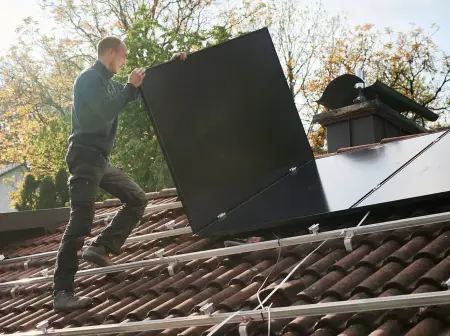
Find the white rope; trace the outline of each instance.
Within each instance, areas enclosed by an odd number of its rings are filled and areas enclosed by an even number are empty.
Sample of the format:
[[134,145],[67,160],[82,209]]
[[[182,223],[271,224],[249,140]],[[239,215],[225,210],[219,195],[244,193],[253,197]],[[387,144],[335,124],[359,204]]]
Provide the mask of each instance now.
[[272,306],[272,302],[269,306],[265,307],[264,306],[260,298],[260,292],[264,286],[267,280],[269,279],[273,272],[276,268],[280,260],[281,256],[281,250],[282,246],[281,245],[280,238],[273,234],[278,240],[278,254],[276,262],[274,266],[259,288],[257,292],[257,298],[259,303],[262,308],[261,317],[262,315],[263,321],[264,319],[263,312],[266,308],[268,311],[268,335],[270,336],[270,329],[271,325],[270,314],[270,307]]
[[281,255],[281,250],[282,246],[281,245],[280,238],[276,236],[274,235],[278,240],[278,254],[276,262],[274,266],[259,288],[257,292],[257,298],[259,303],[263,310],[264,308],[264,307],[262,302],[260,298],[260,293],[262,289],[263,289],[266,282],[269,279],[273,272],[276,268],[279,262]]
[[328,240],[327,238],[325,241],[324,241],[316,248],[300,261],[291,271],[272,291],[254,310],[256,310],[263,306],[267,301],[285,282],[289,280],[289,279],[292,275],[307,259],[324,245]]
[[[266,301],[285,283],[289,280],[292,275],[308,258],[322,247],[329,239],[326,239],[317,247],[299,262],[289,273],[282,281],[281,283],[276,286],[268,296],[264,299],[262,303],[260,301],[260,303],[255,309],[255,310],[263,306]],[[369,210],[360,222],[359,221],[358,227],[362,224],[369,214],[370,212]],[[343,235],[345,232],[345,230],[343,230]]]
[[240,310],[239,310],[233,314],[229,316],[225,319],[219,324],[214,327],[207,335],[207,336],[211,336],[217,331],[230,320],[238,314],[240,313]]
[[270,310],[273,303],[273,302],[268,306],[266,307],[268,312],[268,336],[270,336],[271,332],[271,317]]
[[[261,314],[264,321],[263,311],[267,310],[268,314],[268,335],[270,336],[270,328],[271,324],[270,317],[270,307],[272,306],[273,302],[268,306],[263,306],[281,286],[286,283],[297,270],[303,263],[323,246],[330,238],[325,240],[320,244],[311,252],[300,261],[289,273],[269,294],[262,302],[260,296],[260,292],[269,278],[273,271],[276,267],[279,261],[281,254],[281,243],[278,237],[279,251],[277,262],[274,267],[269,274],[265,279],[260,287],[257,292],[257,299],[259,303],[257,307],[253,309],[255,311],[261,309]],[[211,331],[207,336],[211,336],[223,325],[230,319],[241,311],[237,311],[237,312],[229,317],[223,321],[213,329]],[[359,227],[366,219],[370,213],[370,211],[368,211],[356,227]],[[349,231],[344,230],[341,231],[341,235],[346,235],[344,242],[344,244],[348,244],[347,239],[347,235]]]

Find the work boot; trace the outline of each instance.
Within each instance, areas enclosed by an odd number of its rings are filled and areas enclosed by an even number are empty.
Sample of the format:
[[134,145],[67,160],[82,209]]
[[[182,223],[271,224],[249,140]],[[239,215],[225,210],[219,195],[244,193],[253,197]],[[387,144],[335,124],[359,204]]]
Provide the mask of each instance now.
[[91,305],[93,301],[90,297],[79,297],[75,296],[73,292],[66,291],[56,291],[54,295],[53,302],[54,312],[72,312],[79,309],[85,308]]
[[104,246],[100,246],[90,245],[92,246],[87,247],[82,256],[84,260],[95,265],[99,267],[111,266],[113,263],[109,256],[109,254]]

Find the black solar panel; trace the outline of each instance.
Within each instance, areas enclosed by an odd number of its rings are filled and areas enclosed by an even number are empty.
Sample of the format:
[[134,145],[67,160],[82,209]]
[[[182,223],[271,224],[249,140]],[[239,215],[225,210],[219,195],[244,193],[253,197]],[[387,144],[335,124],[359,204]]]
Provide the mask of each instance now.
[[[300,168],[295,175],[287,176],[259,194],[246,203],[227,214],[226,218],[219,220],[199,233],[205,235],[221,233],[226,234],[275,227],[281,224],[295,223],[299,226],[313,219],[318,219],[324,215],[337,215],[352,211],[354,206],[380,184],[395,172],[402,169],[414,157],[433,143],[442,133],[438,133],[380,145],[322,158],[311,162]],[[411,188],[415,188],[411,182]]]
[[450,135],[447,133],[439,133],[435,135],[444,136],[415,159],[359,204],[359,207],[365,207],[373,205],[378,205],[396,202],[402,202],[431,197],[443,196],[450,192],[450,161],[448,154],[450,147]]
[[322,185],[331,211],[335,211],[352,207],[363,197],[397,170],[404,166],[407,162],[437,139],[442,133],[429,134],[409,139],[376,145],[367,148],[330,156],[317,160],[317,165]]
[[[445,160],[445,147],[450,137],[431,145],[443,132],[375,146],[314,160],[308,141],[267,28],[263,29],[190,55],[186,61],[170,62],[148,69],[142,91],[149,114],[193,231],[202,235],[237,233],[267,228],[288,223],[301,225],[302,221],[359,210],[367,206],[443,192],[450,190],[450,181],[442,177],[450,161]],[[418,184],[412,173],[421,175]],[[297,167],[296,172],[289,172],[292,167]]]
[[314,159],[304,130],[267,29],[263,29],[190,55],[187,60],[171,62],[148,69],[141,89],[154,127],[194,232],[210,224],[220,213],[229,211],[286,174],[290,168]]

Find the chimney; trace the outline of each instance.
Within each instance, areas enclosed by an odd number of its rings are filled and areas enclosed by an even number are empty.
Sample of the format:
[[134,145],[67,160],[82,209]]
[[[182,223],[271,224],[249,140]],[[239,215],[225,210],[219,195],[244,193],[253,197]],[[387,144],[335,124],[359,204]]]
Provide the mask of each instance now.
[[402,115],[400,112],[411,111],[426,119],[433,121],[437,120],[438,116],[426,108],[379,81],[378,80],[370,86],[366,86],[360,72],[358,76],[347,74],[338,77],[329,83],[322,96],[317,102],[328,109],[328,111],[314,116],[313,120],[326,128],[327,134],[328,153],[335,152],[341,148],[358,146],[380,142],[382,139],[427,132],[427,129]]

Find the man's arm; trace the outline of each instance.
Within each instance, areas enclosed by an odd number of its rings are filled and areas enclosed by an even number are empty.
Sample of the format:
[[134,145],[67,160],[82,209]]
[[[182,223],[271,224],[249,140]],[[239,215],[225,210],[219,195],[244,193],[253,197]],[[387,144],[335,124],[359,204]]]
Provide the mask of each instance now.
[[127,83],[119,93],[113,97],[109,97],[102,79],[99,74],[93,71],[89,71],[79,78],[77,85],[79,88],[79,98],[81,98],[84,104],[88,105],[92,112],[99,116],[106,121],[110,121],[117,117],[119,113],[129,102],[133,100],[138,90],[133,84]]
[[[135,101],[136,100],[140,97],[140,92],[138,88],[133,96],[132,95],[131,101]],[[115,82],[115,84],[118,90],[122,90],[126,87],[126,83],[125,85],[117,82]]]

